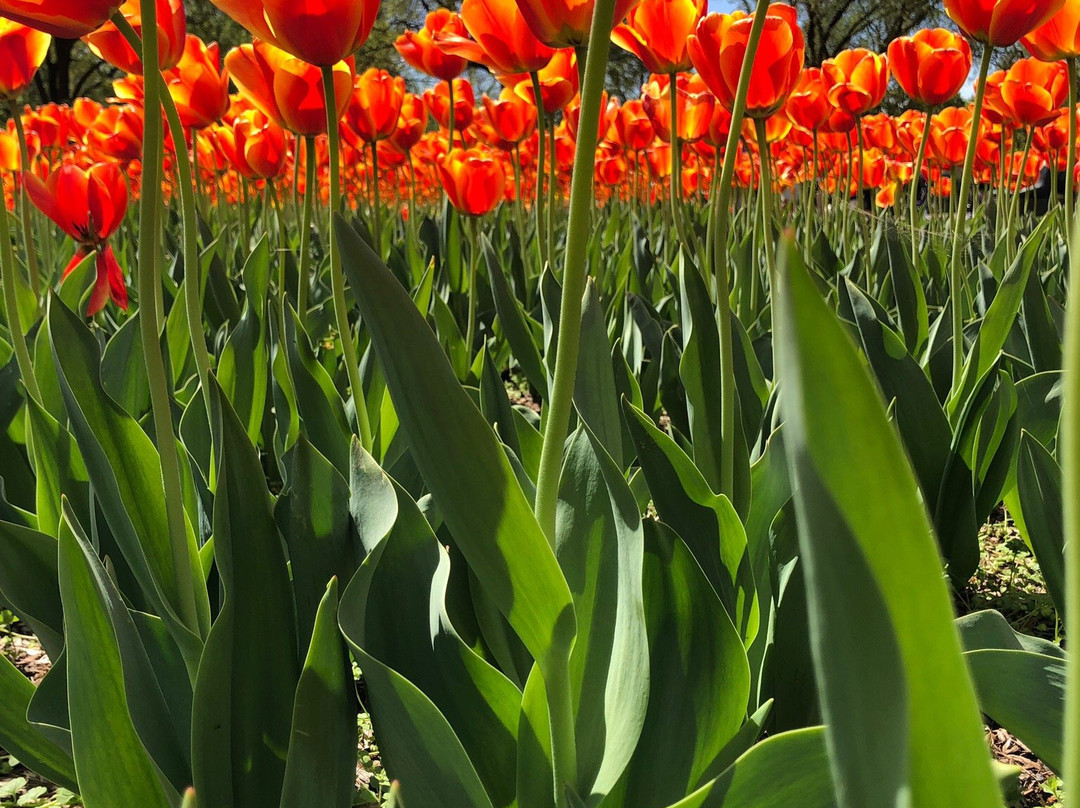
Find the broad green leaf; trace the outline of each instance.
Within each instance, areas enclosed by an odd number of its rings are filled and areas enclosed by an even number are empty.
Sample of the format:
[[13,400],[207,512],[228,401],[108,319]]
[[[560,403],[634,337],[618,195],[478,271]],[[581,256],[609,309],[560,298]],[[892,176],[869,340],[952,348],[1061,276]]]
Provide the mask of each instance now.
[[[836,317],[829,311],[790,241],[784,245],[776,306],[778,375],[784,387],[785,440],[794,486],[802,559],[806,566],[813,650],[839,803],[846,808],[913,805],[922,808],[985,808],[1001,803],[985,743],[972,684],[963,660],[930,523],[915,478],[867,368]],[[874,469],[874,480],[866,479],[866,469]]]
[[282,544],[275,524],[260,462],[241,423],[218,385],[211,381],[217,485],[213,517],[215,556],[223,594],[220,611],[208,636],[195,685],[192,740],[194,782],[202,808],[262,808],[279,804],[292,722],[292,703],[299,675],[294,606]]
[[[638,745],[618,787],[602,804],[606,808],[650,808],[675,803],[702,784],[703,778],[744,723],[750,691],[750,674],[743,644],[715,592],[686,545],[668,526],[648,520],[645,524],[645,558],[643,578],[649,650],[649,705]],[[665,776],[642,778],[639,774],[648,770],[663,772]]]
[[[548,675],[550,665],[565,664],[576,629],[571,596],[552,549],[544,535],[496,437],[457,380],[438,343],[403,288],[350,227],[337,227],[346,264],[350,266],[362,313],[387,378],[387,384],[418,467],[465,558],[487,592]],[[439,400],[440,407],[429,407],[430,400]]]
[[280,808],[350,808],[355,787],[355,767],[358,738],[357,704],[351,664],[342,637],[337,628],[338,598],[338,581],[332,578],[318,607],[307,655],[298,683],[294,702],[291,734]]
[[[48,321],[54,353],[72,431],[82,455],[97,501],[125,558],[154,611],[162,617],[187,659],[197,654],[209,620],[209,605],[205,590],[200,585],[183,592],[185,584],[202,579],[194,533],[187,524],[187,561],[192,569],[183,572],[177,569],[168,531],[158,452],[153,442],[134,419],[124,411],[106,394],[98,377],[99,353],[95,338],[70,310],[53,297],[49,302]],[[181,617],[180,602],[194,597],[198,625],[187,625]]]
[[0,691],[5,695],[0,701],[0,744],[32,771],[65,788],[77,791],[75,766],[70,752],[51,741],[27,720],[27,711],[36,688],[10,661],[5,655],[0,655]]
[[64,618],[59,589],[57,562],[57,540],[42,532],[0,520],[0,600],[30,626],[52,660],[57,658],[63,648]]
[[622,454],[622,424],[611,359],[611,347],[608,341],[603,308],[595,282],[589,279],[586,286],[582,311],[579,356],[575,380],[574,401],[578,413],[620,469],[624,466]]
[[547,377],[541,355],[532,335],[532,330],[528,324],[528,315],[522,311],[520,305],[510,289],[496,255],[489,243],[485,240],[484,247],[485,257],[496,309],[502,329],[518,363],[532,386],[546,394],[547,388]]
[[670,808],[815,808],[833,808],[840,804],[834,795],[833,785],[829,773],[829,759],[824,728],[816,727],[777,735],[754,746],[714,780]]
[[760,616],[753,571],[743,525],[727,497],[713,493],[693,462],[673,440],[658,429],[644,413],[624,401],[624,409],[640,462],[658,513],[685,541],[716,592],[745,643],[749,646],[759,631]]
[[1049,593],[1059,614],[1065,615],[1065,577],[1062,472],[1056,460],[1038,441],[1025,431],[1021,436],[1017,458],[1016,483],[1025,536],[1033,549]]
[[117,631],[117,605],[130,620],[106,572],[67,512],[59,532],[59,580],[66,618],[67,681],[72,745],[79,791],[87,808],[109,808],[120,805],[138,805],[153,808],[170,808],[178,801],[176,793],[167,785],[133,723],[121,646],[122,640]]

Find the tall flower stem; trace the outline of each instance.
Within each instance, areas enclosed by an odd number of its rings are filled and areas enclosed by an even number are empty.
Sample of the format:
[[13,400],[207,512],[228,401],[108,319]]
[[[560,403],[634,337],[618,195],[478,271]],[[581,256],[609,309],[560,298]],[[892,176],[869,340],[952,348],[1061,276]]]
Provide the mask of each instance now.
[[911,236],[912,260],[913,266],[918,267],[919,245],[919,231],[917,226],[918,202],[918,187],[922,172],[930,133],[931,121],[931,111],[927,109],[924,120],[924,127],[909,188],[909,209]]
[[0,189],[0,275],[2,279],[5,314],[19,369],[26,390],[35,401],[41,402],[41,396],[25,338],[25,328],[22,322],[18,305],[16,279],[17,266],[11,241],[7,205]]
[[670,123],[671,131],[670,135],[671,155],[671,209],[676,229],[681,243],[688,246],[681,207],[682,197],[682,160],[679,130],[677,74],[672,72],[669,77]]
[[536,195],[535,210],[536,226],[535,231],[540,261],[540,271],[542,272],[549,259],[543,234],[545,230],[545,208],[544,183],[546,168],[546,145],[547,115],[543,103],[542,90],[538,73],[534,71],[530,74],[537,111],[538,137],[538,148],[536,174]]
[[372,172],[373,206],[372,213],[374,246],[376,254],[382,259],[381,211],[381,203],[379,181],[379,168],[377,142],[373,140],[370,145],[372,160]]
[[1076,114],[1078,85],[1076,57],[1071,57],[1066,60],[1068,72],[1069,85],[1068,104],[1069,116],[1067,124],[1068,137],[1066,175],[1065,200],[1066,230],[1067,239],[1071,240],[1073,229],[1075,189],[1076,149]]
[[[1067,312],[1064,344],[1063,381],[1064,386],[1060,446],[1063,476],[1063,491],[1076,492],[1080,486],[1080,309],[1073,305]],[[1073,652],[1067,658],[1064,747],[1065,757],[1062,775],[1067,788],[1069,802],[1075,803],[1080,795],[1080,654]],[[1066,571],[1065,622],[1066,627],[1080,626],[1080,497],[1064,496],[1064,546]],[[1075,290],[1080,279],[1080,230],[1074,226],[1069,253],[1070,289]]]
[[[142,191],[140,202],[137,285],[141,305],[139,315],[141,337],[150,395],[155,437],[160,460],[175,587],[179,600],[175,605],[183,623],[196,633],[200,633],[183,505],[180,469],[172,418],[168,384],[160,342],[161,325],[153,302],[161,282],[158,248],[158,236],[161,193],[163,130],[160,113],[162,81],[145,81],[145,101]],[[155,0],[140,0],[143,29],[142,52],[143,64],[153,73],[158,57],[158,35]]]
[[975,96],[971,129],[963,168],[957,214],[954,223],[949,276],[949,292],[951,303],[953,343],[952,381],[953,389],[957,389],[963,369],[964,354],[963,321],[964,317],[963,304],[964,280],[961,262],[964,238],[967,205],[971,192],[973,167],[978,141],[987,78],[991,64],[992,46],[985,44],[983,50]]
[[720,492],[732,500],[734,494],[734,469],[736,417],[734,354],[730,299],[730,258],[727,247],[731,219],[729,206],[735,173],[737,154],[752,69],[767,14],[768,0],[758,0],[740,72],[724,154],[724,162],[716,199],[713,204],[714,225],[713,236],[714,277],[712,278],[721,351],[721,441]]
[[465,344],[471,362],[473,356],[474,344],[477,325],[477,292],[476,287],[478,267],[480,262],[480,256],[476,217],[469,217],[467,221],[467,228],[470,250],[469,259],[468,302]]
[[564,443],[568,433],[578,361],[582,303],[587,277],[588,240],[591,227],[591,208],[594,198],[594,172],[601,104],[614,17],[615,0],[596,0],[585,67],[575,159],[570,191],[568,231],[563,275],[556,362],[550,396],[544,416],[543,440],[536,495],[536,516],[554,548],[557,498]]
[[311,281],[310,235],[316,189],[316,175],[317,163],[314,136],[305,136],[304,141],[305,169],[305,183],[300,238],[300,260],[298,290],[298,314],[301,325],[306,332],[309,288]]
[[760,156],[760,178],[759,182],[762,212],[763,231],[762,235],[769,281],[772,289],[775,278],[775,247],[773,237],[773,206],[771,169],[769,157],[770,151],[767,135],[766,120],[758,117],[754,121]]
[[349,321],[345,293],[345,283],[340,249],[334,232],[338,224],[335,217],[341,206],[340,139],[336,114],[336,93],[332,66],[322,67],[325,104],[328,119],[329,185],[330,229],[329,233],[332,294],[336,326],[341,340],[343,357],[352,394],[360,440],[364,448],[370,452],[373,444],[372,433],[367,411],[365,397]]
[[[32,209],[27,191],[24,183],[20,183],[20,204],[23,234],[27,258],[30,286],[39,301],[41,293],[41,284],[38,258],[34,245],[31,218]],[[11,115],[14,122],[20,153],[20,167],[22,171],[31,172],[29,152],[25,130],[16,103],[13,101]]]

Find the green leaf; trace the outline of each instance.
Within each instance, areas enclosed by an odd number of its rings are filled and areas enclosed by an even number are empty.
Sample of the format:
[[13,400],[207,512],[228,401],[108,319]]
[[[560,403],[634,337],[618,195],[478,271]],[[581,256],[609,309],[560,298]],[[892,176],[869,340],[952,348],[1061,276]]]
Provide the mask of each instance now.
[[624,466],[622,454],[622,424],[611,358],[611,347],[608,340],[603,307],[594,280],[588,279],[586,286],[582,311],[579,356],[575,379],[574,402],[578,413],[620,469]]
[[264,316],[269,268],[269,254],[268,239],[264,236],[245,264],[243,274],[248,291],[240,321],[223,348],[218,364],[218,380],[246,429],[247,434],[254,444],[258,441],[261,431],[269,373]]
[[523,312],[517,300],[511,291],[493,248],[485,237],[483,241],[485,255],[496,311],[504,333],[518,363],[533,387],[547,394],[547,377],[538,347],[532,336],[533,332],[528,323],[528,315]]
[[187,524],[187,555],[191,568],[189,576],[180,574],[176,569],[168,531],[158,452],[153,442],[134,419],[109,398],[98,377],[99,353],[94,336],[55,296],[49,300],[48,325],[72,433],[83,456],[96,499],[125,558],[152,608],[165,622],[187,659],[198,654],[202,636],[209,624],[209,602],[203,587],[194,587],[198,626],[185,625],[177,605],[193,595],[178,589],[185,577],[198,582],[202,578],[194,532]]
[[36,690],[34,686],[10,661],[5,655],[0,655],[0,691],[5,695],[0,701],[0,745],[31,770],[57,784],[72,790],[77,790],[75,766],[69,751],[51,741],[27,720],[27,710]]
[[[559,566],[498,440],[453,373],[437,340],[400,284],[356,234],[345,225],[337,228],[346,265],[354,267],[352,274],[362,313],[387,379],[387,384],[417,465],[459,547],[496,606],[504,614],[546,673],[549,665],[565,664],[576,631],[570,592]],[[428,406],[435,399],[441,406]]]
[[624,409],[640,462],[658,513],[685,541],[716,592],[745,643],[749,646],[759,631],[760,616],[753,571],[743,525],[727,497],[713,493],[693,462],[672,439],[658,429],[644,413],[624,401]]
[[332,578],[319,605],[307,655],[299,680],[293,705],[292,727],[280,808],[350,808],[355,787],[355,766],[358,740],[357,703],[351,665],[342,637],[337,628],[338,600],[338,578]]
[[211,381],[217,485],[213,518],[216,563],[224,593],[220,611],[207,639],[195,686],[192,739],[194,782],[202,808],[262,808],[279,804],[292,722],[292,703],[299,675],[294,608],[282,543],[275,524],[260,462],[241,423],[218,385]]
[[[867,368],[836,317],[829,311],[789,240],[784,245],[777,303],[778,375],[784,387],[785,440],[794,484],[802,559],[805,563],[814,658],[839,802],[844,806],[912,804],[925,808],[984,808],[1002,803],[984,741],[973,688],[963,660],[930,523],[912,471]],[[866,480],[866,469],[874,469],[874,481]]]
[[1038,441],[1025,431],[1021,436],[1017,458],[1017,492],[1021,509],[1025,535],[1033,549],[1049,593],[1059,614],[1065,614],[1065,574],[1062,472],[1056,460]]
[[[643,576],[649,655],[649,693],[648,709],[638,746],[619,786],[604,807],[645,808],[675,803],[702,784],[703,778],[739,730],[746,714],[750,688],[750,672],[741,640],[714,591],[684,542],[665,524],[645,521],[645,559]],[[639,775],[645,770],[663,772],[663,776],[643,778]]]
[[449,557],[417,507],[403,490],[397,487],[398,519],[392,531],[367,557],[342,598],[338,623],[362,667],[371,697],[371,712],[388,772],[403,783],[405,801],[410,805],[508,806],[513,802],[517,727],[520,693],[512,683],[468,648],[451,625],[444,606],[450,571]]
[[[177,795],[165,783],[133,723],[117,621],[118,596],[106,572],[68,511],[61,525],[59,537],[59,583],[66,614],[66,647],[68,696],[73,754],[78,775],[78,788],[87,808],[110,808],[121,804],[169,808],[177,802]],[[121,602],[122,618],[129,618]]]
[[64,641],[63,612],[59,589],[57,561],[57,540],[44,533],[8,522],[0,521],[0,600],[30,626],[52,660],[57,658],[62,650]]
[[824,729],[816,727],[777,735],[754,746],[720,776],[669,808],[791,808],[833,808],[841,803],[835,797],[829,771],[829,762]]

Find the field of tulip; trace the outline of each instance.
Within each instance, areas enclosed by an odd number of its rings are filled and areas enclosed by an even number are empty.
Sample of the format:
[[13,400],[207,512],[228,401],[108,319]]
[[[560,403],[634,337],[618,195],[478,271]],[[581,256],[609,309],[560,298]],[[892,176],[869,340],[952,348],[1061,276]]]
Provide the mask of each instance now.
[[[1080,254],[1075,198],[1080,0],[944,0],[956,30],[924,29],[893,40],[884,54],[853,48],[810,67],[796,9],[762,0],[753,13],[709,13],[705,0],[465,0],[397,39],[402,75],[359,69],[379,0],[212,0],[253,37],[227,53],[187,32],[182,0],[0,0],[0,101],[11,122],[0,133],[0,618],[36,649],[33,670],[0,653],[0,757],[28,778],[0,790],[0,805],[124,808],[349,808],[972,808],[1080,803],[1080,661],[1064,642],[1080,611],[1080,317],[1067,309],[1071,258]],[[1029,555],[1051,607],[1048,631],[1023,633],[1024,615],[968,608],[989,522]],[[79,39],[122,73],[109,103],[23,104],[53,38]],[[637,98],[615,99],[604,84],[614,47],[632,52],[652,75]],[[1049,777],[1039,802],[992,752],[988,732],[1025,751]],[[502,87],[478,100],[462,73],[479,63]],[[994,53],[1021,42],[1031,55],[993,73]],[[910,102],[898,116],[878,111],[894,80]],[[368,779],[374,749],[387,780]]]

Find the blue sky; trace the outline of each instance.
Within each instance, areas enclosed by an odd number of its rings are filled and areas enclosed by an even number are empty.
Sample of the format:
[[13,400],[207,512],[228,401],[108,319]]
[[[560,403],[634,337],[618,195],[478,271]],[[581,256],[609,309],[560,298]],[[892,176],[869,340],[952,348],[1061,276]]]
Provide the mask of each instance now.
[[737,7],[734,0],[709,0],[708,5],[710,12],[729,12]]

